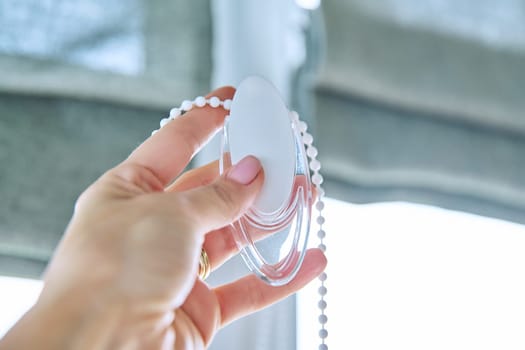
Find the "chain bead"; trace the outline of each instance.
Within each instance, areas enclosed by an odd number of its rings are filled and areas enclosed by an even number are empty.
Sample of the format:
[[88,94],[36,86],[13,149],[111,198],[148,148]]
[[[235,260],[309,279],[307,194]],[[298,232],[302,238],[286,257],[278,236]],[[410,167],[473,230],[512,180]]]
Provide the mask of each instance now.
[[300,121],[299,118],[299,116],[297,112],[295,111],[290,111],[289,116],[290,114],[290,120],[291,118],[292,122],[297,123]]
[[208,101],[209,105],[214,108],[216,108],[220,106],[221,102],[219,98],[215,96],[212,96]]
[[315,173],[312,177],[312,182],[316,185],[320,185],[322,184],[324,179],[323,178],[319,173]]
[[306,123],[307,122],[301,121],[298,119],[300,118],[296,119],[299,120],[298,123],[298,128],[299,132],[304,133],[306,132],[308,127]]
[[320,316],[319,314],[318,320],[321,325],[323,325],[327,323],[328,319],[326,315],[325,314],[321,314]]
[[318,278],[319,278],[319,280],[323,282],[326,281],[327,277],[327,274],[324,272],[320,274]]
[[186,100],[184,101],[183,101],[180,107],[180,109],[187,112],[188,111],[192,109],[193,105],[192,101]]
[[317,172],[318,171],[321,169],[321,164],[317,159],[313,159],[310,163],[310,169]]
[[318,152],[317,148],[313,146],[309,146],[308,148],[307,146],[307,154],[311,159],[315,158],[318,154]]
[[160,122],[160,126],[161,128],[165,126],[171,119],[167,118],[163,118]]
[[201,96],[198,96],[194,101],[195,106],[198,107],[204,107],[206,105],[206,101],[205,97]]
[[307,145],[311,145],[313,142],[313,137],[312,135],[308,133],[304,133],[303,138],[303,142]]
[[178,108],[173,108],[170,110],[169,117],[172,119],[174,119],[181,115],[181,110]]

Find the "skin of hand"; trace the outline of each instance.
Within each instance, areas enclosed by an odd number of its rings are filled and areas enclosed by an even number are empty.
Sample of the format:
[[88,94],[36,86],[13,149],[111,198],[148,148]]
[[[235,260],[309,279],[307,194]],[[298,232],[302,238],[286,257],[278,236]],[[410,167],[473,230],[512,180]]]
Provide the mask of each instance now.
[[[213,270],[238,251],[229,227],[253,202],[264,180],[264,173],[258,160],[248,156],[219,177],[217,162],[183,173],[191,158],[223,124],[226,111],[208,106],[191,110],[168,124],[138,147],[126,160],[104,174],[79,197],[70,223],[43,277],[44,287],[38,301],[0,341],[1,349],[205,349],[220,328],[236,319],[266,307],[296,292],[320,274],[326,266],[326,258],[318,248],[309,250],[298,274],[289,284],[277,287],[268,285],[252,274],[213,289],[197,277],[199,255],[202,247],[206,248]],[[230,87],[223,87],[209,94],[224,99],[232,98],[235,90]]]

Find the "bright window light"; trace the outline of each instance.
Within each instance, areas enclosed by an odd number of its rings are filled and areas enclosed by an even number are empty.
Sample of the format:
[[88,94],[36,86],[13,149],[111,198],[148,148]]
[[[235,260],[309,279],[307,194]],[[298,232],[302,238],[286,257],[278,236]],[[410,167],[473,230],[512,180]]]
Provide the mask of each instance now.
[[[397,203],[366,205],[353,205],[328,199],[325,212],[327,237],[328,275],[327,286],[328,346],[335,349],[377,349],[430,350],[497,349],[516,350],[525,348],[525,297],[525,226],[467,214],[413,204]],[[42,281],[0,277],[0,338],[34,304],[42,287]],[[317,280],[298,294],[298,350],[317,350],[318,339]],[[317,239],[313,234],[309,242],[315,247]]]
[[313,10],[317,9],[320,5],[321,4],[321,0],[296,0],[296,3],[298,6],[307,10]]
[[5,334],[23,315],[35,303],[42,288],[42,282],[38,280],[25,279],[0,276],[0,338],[2,338]]
[[[390,203],[367,205],[353,205],[329,199],[326,206],[327,280],[328,347],[335,349],[385,349],[422,350],[504,349],[509,350],[525,349],[525,226],[488,218],[414,204]],[[317,306],[319,281],[314,281],[303,291],[298,294],[298,350],[317,350],[318,339]],[[309,240],[313,247],[318,243],[314,234]]]

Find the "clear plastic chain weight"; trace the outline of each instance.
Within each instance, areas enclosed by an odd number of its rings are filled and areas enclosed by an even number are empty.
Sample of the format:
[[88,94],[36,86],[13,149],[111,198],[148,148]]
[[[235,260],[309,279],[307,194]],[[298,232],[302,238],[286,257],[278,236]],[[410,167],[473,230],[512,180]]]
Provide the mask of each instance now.
[[[254,155],[261,161],[265,174],[265,183],[254,205],[236,222],[230,226],[243,259],[250,270],[267,283],[276,286],[288,283],[296,274],[302,263],[306,249],[312,220],[312,209],[316,211],[315,222],[318,228],[319,249],[326,252],[323,210],[325,193],[322,187],[323,178],[320,172],[321,164],[317,158],[319,152],[313,144],[313,136],[307,131],[308,127],[295,111],[289,111],[275,87],[263,78],[252,76],[242,81],[238,87],[232,100],[221,100],[217,97],[206,98],[201,95],[193,100],[184,100],[180,106],[170,110],[169,116],[160,121],[161,128],[176,118],[192,109],[205,107],[222,108],[229,113],[226,117],[221,137],[220,164],[220,174],[224,173],[231,166],[247,155]],[[318,300],[320,330],[318,334],[320,339],[319,350],[327,350],[326,286],[327,275],[324,271],[319,277]]]

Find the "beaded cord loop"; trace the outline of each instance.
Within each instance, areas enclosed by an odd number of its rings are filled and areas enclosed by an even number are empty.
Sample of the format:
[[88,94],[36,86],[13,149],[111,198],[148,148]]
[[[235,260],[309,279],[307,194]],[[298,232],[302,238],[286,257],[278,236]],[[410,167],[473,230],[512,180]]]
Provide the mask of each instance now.
[[[172,108],[169,113],[169,116],[164,118],[160,121],[160,128],[164,127],[169,121],[173,120],[178,117],[196,107],[200,108],[204,107],[208,105],[213,108],[223,107],[227,111],[229,111],[233,100],[229,99],[222,101],[218,97],[214,96],[207,99],[203,96],[199,96],[192,101],[188,100],[184,100],[178,108]],[[152,136],[159,130],[157,129],[152,132]]]
[[[324,241],[326,234],[323,228],[325,220],[322,214],[324,207],[324,198],[325,192],[321,185],[324,179],[320,173],[321,165],[320,161],[316,158],[318,154],[317,148],[313,146],[313,136],[306,131],[308,127],[306,122],[300,120],[297,112],[293,111],[291,114],[292,121],[295,125],[297,130],[301,133],[303,143],[306,147],[306,151],[307,155],[310,160],[309,167],[312,172],[311,181],[317,189],[317,200],[315,207],[318,213],[316,220],[319,227],[317,234],[319,241],[318,248],[324,252],[327,250]],[[327,291],[325,284],[328,275],[324,272],[319,276],[320,286],[317,291],[320,297],[318,304],[320,312],[318,319],[320,325],[320,329],[318,334],[321,341],[318,350],[329,350],[325,340],[328,336],[328,332],[326,328],[326,324],[328,320],[326,313],[327,304],[325,298]]]
[[[300,133],[303,143],[306,148],[306,153],[310,161],[309,166],[311,173],[311,181],[317,189],[317,199],[315,206],[318,213],[316,220],[319,227],[317,234],[319,241],[318,248],[324,252],[327,250],[324,241],[326,234],[323,228],[325,219],[322,214],[324,207],[324,199],[325,193],[322,187],[323,179],[322,175],[320,174],[321,164],[319,160],[317,160],[318,150],[313,144],[313,136],[307,132],[308,126],[306,122],[300,120],[298,113],[295,111],[290,111],[290,117],[295,129]],[[213,108],[217,108],[221,107],[229,111],[232,103],[232,99],[222,100],[215,96],[208,98],[200,96],[191,101],[185,99],[178,108],[172,108],[169,113],[169,117],[163,118],[160,122],[160,128],[164,127],[172,120],[196,107],[201,108],[207,105]],[[326,326],[328,319],[326,313],[327,304],[325,298],[327,291],[325,283],[328,275],[324,272],[319,276],[320,286],[318,290],[319,297],[318,306],[320,313],[318,320],[320,327],[318,334],[320,339],[319,350],[329,350],[326,341],[328,334]],[[155,130],[152,133],[153,136],[159,130]]]

